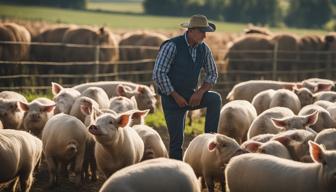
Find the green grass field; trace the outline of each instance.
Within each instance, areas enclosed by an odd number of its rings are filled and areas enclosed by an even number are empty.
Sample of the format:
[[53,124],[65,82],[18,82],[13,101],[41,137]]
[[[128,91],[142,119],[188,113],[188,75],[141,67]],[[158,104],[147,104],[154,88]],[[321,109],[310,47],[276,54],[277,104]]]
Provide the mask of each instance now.
[[[129,9],[127,6],[131,4],[129,2],[123,3],[108,3],[109,7],[106,3],[99,3],[93,2],[87,6],[92,10],[84,11],[44,7],[34,6],[19,6],[0,4],[0,17],[7,18],[12,18],[36,20],[44,20],[50,22],[72,23],[82,25],[86,25],[107,26],[113,29],[126,29],[133,30],[138,29],[171,30],[176,30],[180,28],[178,24],[188,21],[187,17],[150,16],[139,13],[141,3],[131,3],[132,5]],[[241,24],[224,22],[214,21],[217,25],[217,30],[220,32],[242,32],[246,25],[247,24]],[[322,34],[327,32],[320,30],[290,29],[286,28],[271,28],[272,31],[281,32],[293,32],[297,34],[306,34],[317,33]],[[93,11],[92,8],[102,10],[106,8],[114,12]],[[126,10],[129,12],[133,12],[133,14],[122,13]]]
[[138,2],[88,2],[87,7],[87,9],[92,10],[104,10],[113,12],[128,13],[133,13],[142,14],[144,13],[144,9],[143,8],[142,3]]

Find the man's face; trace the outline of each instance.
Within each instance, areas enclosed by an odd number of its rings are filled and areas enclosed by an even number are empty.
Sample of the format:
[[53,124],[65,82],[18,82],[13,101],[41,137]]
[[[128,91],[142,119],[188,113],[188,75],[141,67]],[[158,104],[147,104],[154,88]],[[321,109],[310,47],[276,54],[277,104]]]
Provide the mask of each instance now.
[[206,32],[204,32],[199,29],[195,28],[196,29],[191,29],[190,32],[191,43],[194,44],[192,43],[198,44],[202,42],[206,37]]

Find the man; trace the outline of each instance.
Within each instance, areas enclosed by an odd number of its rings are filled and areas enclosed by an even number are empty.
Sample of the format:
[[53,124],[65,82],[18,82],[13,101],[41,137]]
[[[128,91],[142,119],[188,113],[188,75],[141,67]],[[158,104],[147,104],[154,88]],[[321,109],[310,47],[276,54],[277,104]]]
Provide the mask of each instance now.
[[[170,158],[182,160],[182,146],[183,142],[186,111],[201,108],[207,108],[205,127],[205,132],[217,132],[218,123],[221,105],[221,98],[219,94],[210,90],[216,82],[218,76],[215,62],[208,46],[203,41],[206,36],[206,32],[211,32],[215,31],[215,25],[209,22],[205,16],[201,15],[195,15],[190,18],[190,22],[181,24],[181,26],[188,29],[183,35],[175,37],[164,42],[161,46],[155,64],[153,72],[153,79],[158,87],[159,94],[161,95],[162,105],[167,125],[170,138]],[[201,87],[197,88],[201,68],[204,68],[206,75],[205,79]]]

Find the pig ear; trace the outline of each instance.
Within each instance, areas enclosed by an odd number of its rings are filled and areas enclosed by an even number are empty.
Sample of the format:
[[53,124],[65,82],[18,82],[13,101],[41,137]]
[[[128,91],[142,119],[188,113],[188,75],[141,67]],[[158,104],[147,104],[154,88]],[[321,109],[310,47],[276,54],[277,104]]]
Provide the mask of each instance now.
[[119,118],[118,127],[122,127],[122,128],[127,126],[129,124],[130,116],[132,114],[128,114],[126,113],[119,116]]
[[60,84],[53,82],[52,83],[52,92],[54,96],[58,94],[62,89],[64,89]]
[[296,87],[296,84],[292,83],[294,84],[286,84],[282,87],[285,89],[292,90]]
[[92,112],[92,107],[88,105],[81,104],[80,107],[81,112],[85,115],[90,115]]
[[319,83],[317,86],[317,92],[322,91],[330,91],[334,85],[328,84]]
[[42,107],[42,111],[45,112],[51,112],[53,109],[54,111],[54,109],[56,105],[57,104],[53,104],[51,105],[47,105]]
[[145,87],[143,86],[138,86],[137,89],[138,92],[143,94],[144,92],[145,94]]
[[285,128],[287,124],[285,120],[281,119],[279,119],[271,118],[271,120],[274,126],[278,127],[276,128],[284,129]]
[[304,87],[303,84],[304,83],[299,82],[295,84],[295,87],[299,89]]
[[141,117],[146,117],[146,116],[150,110],[148,109],[146,110],[141,110],[143,111],[139,110],[136,110],[132,115],[132,119],[138,118]]
[[311,141],[308,141],[310,148],[310,153],[313,160],[314,161],[318,163],[320,163],[325,164],[325,160],[324,156],[325,150],[323,146],[316,143],[310,140]]
[[23,111],[28,111],[29,109],[29,105],[26,103],[19,101],[18,102],[19,109],[21,109]]
[[116,92],[118,96],[125,96],[125,90],[124,86],[120,85],[119,84],[116,88]]
[[247,142],[244,146],[245,149],[250,152],[256,152],[262,143],[255,141],[251,141]]
[[287,135],[283,135],[285,136],[281,136],[273,138],[272,140],[278,141],[279,142],[285,146],[287,146],[290,142],[292,139]]
[[215,141],[211,141],[208,145],[209,152],[210,150],[211,152],[214,151],[217,146],[217,143]]
[[306,118],[306,121],[305,126],[313,125],[317,122],[318,118],[318,116],[319,112],[317,111],[313,112],[312,114],[308,115],[304,118]]
[[155,88],[153,84],[149,84],[151,85],[149,87],[152,92],[155,93]]

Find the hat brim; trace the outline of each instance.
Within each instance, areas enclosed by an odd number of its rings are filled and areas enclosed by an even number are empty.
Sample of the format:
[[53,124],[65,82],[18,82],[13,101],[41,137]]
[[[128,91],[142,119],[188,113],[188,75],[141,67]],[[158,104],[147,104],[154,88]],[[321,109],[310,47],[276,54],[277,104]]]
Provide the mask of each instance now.
[[183,23],[182,22],[181,27],[186,28],[197,28],[201,30],[199,31],[206,32],[214,32],[216,29],[216,25],[214,23],[208,22],[208,26],[206,27],[194,27],[189,24],[191,23]]

